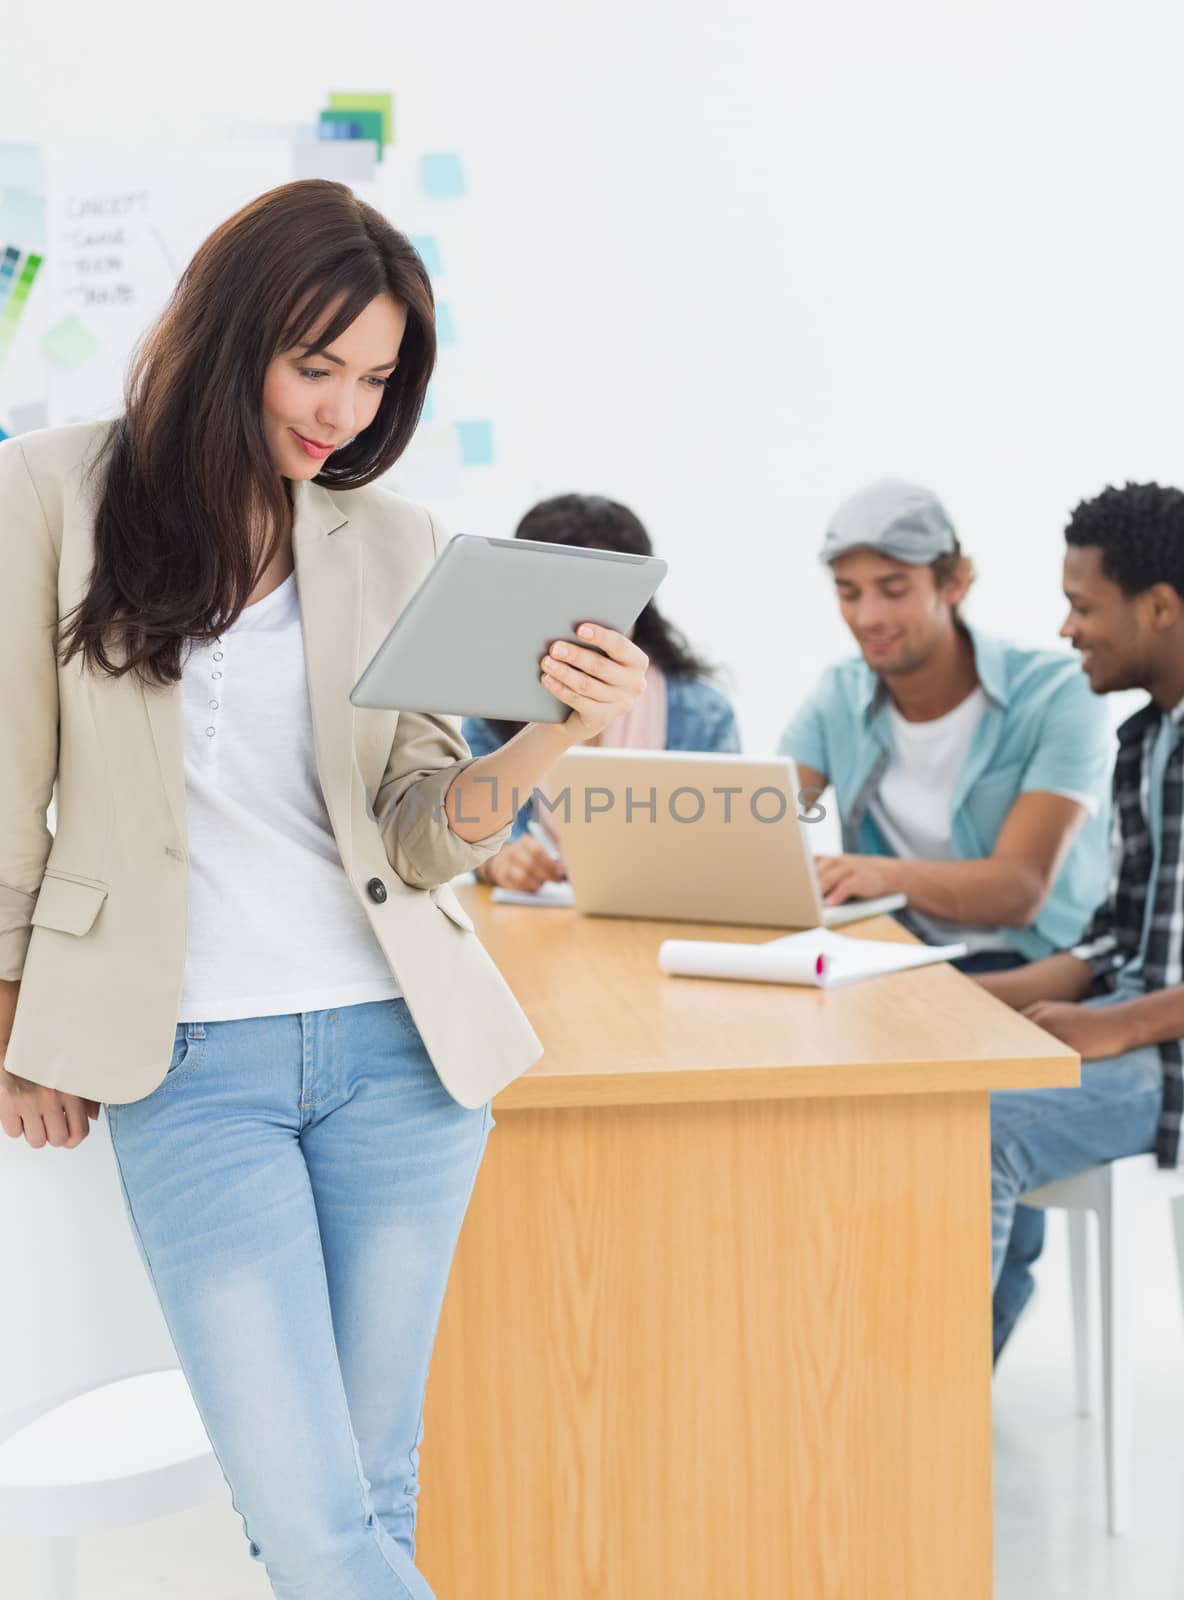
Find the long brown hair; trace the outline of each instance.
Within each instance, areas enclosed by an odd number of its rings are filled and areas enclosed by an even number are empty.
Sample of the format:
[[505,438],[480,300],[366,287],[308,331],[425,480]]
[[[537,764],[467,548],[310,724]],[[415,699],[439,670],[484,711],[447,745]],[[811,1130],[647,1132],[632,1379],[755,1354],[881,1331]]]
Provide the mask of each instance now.
[[[362,487],[389,469],[405,449],[417,425],[436,355],[433,295],[426,269],[410,242],[342,183],[305,179],[266,192],[223,223],[200,246],[134,359],[127,382],[124,415],[114,424],[93,470],[101,476],[94,526],[95,557],[88,591],[61,632],[62,664],[81,652],[85,664],[117,677],[133,669],[160,685],[180,679],[184,641],[213,639],[240,615],[259,577],[291,529],[290,493],[268,450],[262,422],[262,390],[267,366],[284,349],[328,345],[345,331],[371,300],[385,291],[407,310],[406,327],[396,368],[372,423],[331,457],[314,481],[337,490]],[[116,640],[125,648],[117,661],[109,651]]]

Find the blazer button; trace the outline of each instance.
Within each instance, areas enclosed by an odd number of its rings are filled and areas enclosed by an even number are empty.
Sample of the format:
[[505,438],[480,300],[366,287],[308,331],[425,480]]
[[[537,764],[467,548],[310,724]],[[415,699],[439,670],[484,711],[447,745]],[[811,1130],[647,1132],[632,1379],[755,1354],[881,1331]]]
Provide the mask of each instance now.
[[387,898],[387,890],[382,880],[378,878],[372,878],[366,885],[367,891],[371,899],[377,903],[384,903]]

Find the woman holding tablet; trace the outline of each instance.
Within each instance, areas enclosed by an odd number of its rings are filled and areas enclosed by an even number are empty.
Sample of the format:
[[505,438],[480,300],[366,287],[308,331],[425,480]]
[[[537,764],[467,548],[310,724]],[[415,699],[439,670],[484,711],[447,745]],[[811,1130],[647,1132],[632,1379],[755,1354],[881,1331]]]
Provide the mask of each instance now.
[[[735,712],[728,698],[710,682],[711,670],[651,601],[640,614],[631,636],[650,658],[645,690],[635,706],[583,742],[608,747],[738,753],[740,744]],[[624,505],[601,496],[566,494],[540,502],[525,514],[515,531],[515,538],[633,555],[653,556],[652,542],[640,519]],[[546,808],[529,801],[518,812],[507,844],[475,870],[480,880],[523,892],[536,892],[545,882],[562,880],[565,875],[555,835],[549,827]],[[519,732],[521,725],[467,717],[463,724],[464,737],[475,755],[496,751]],[[547,793],[546,778],[535,787]]]
[[[566,723],[529,725],[498,751],[473,761],[452,718],[351,708],[351,684],[445,543],[433,516],[373,485],[412,437],[436,355],[429,276],[407,240],[342,184],[308,180],[270,191],[227,221],[200,247],[131,369],[124,415],[112,422],[48,430],[0,444],[4,585],[0,595],[0,739],[0,1126],[35,1147],[75,1148],[104,1104],[130,1225],[248,1539],[277,1596],[314,1600],[431,1600],[413,1559],[418,1457],[428,1362],[454,1246],[491,1126],[490,1097],[538,1057],[541,1047],[447,882],[492,855],[508,837],[512,791],[528,791],[562,751],[627,714],[642,692],[648,658],[628,637],[593,625],[585,634],[605,655],[570,644],[543,659],[542,682],[572,712]],[[57,832],[45,825],[56,783]]]

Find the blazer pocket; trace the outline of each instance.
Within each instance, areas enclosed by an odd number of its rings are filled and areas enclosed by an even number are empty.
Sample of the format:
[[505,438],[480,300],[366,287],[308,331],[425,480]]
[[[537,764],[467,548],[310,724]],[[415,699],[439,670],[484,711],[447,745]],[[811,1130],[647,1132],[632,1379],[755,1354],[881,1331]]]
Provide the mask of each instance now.
[[46,870],[31,918],[31,924],[79,936],[89,932],[108,893],[108,887],[98,881],[65,876]]
[[453,890],[448,885],[440,885],[428,891],[437,907],[459,927],[468,931],[475,932],[475,926],[472,920],[457,899]]

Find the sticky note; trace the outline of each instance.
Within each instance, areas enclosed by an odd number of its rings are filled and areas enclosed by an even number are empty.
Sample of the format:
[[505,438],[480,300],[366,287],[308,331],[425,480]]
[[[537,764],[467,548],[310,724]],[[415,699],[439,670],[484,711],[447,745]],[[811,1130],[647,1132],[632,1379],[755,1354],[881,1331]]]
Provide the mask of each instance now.
[[45,155],[42,145],[18,142],[0,141],[0,189],[10,188],[28,191],[40,195],[45,192]]
[[459,441],[461,465],[466,466],[479,466],[492,465],[494,458],[492,424],[489,420],[458,422],[454,424]]
[[362,137],[362,129],[360,124],[352,120],[337,120],[334,116],[333,120],[326,120],[328,114],[322,112],[322,119],[318,125],[316,132],[317,137],[323,139],[358,139]]
[[446,303],[437,303],[435,310],[436,333],[438,344],[443,345],[450,345],[456,342],[455,326],[450,305]]
[[46,234],[46,201],[44,196],[16,188],[0,188],[0,237],[13,241],[25,248],[44,249]]
[[430,386],[425,395],[420,418],[420,422],[430,422],[435,420],[436,410],[433,395]]
[[32,402],[27,404],[12,406],[10,413],[11,434],[17,435],[48,427],[49,423],[47,406],[41,402]]
[[[347,110],[331,109],[320,111],[321,136],[371,139],[376,143],[381,161],[385,142],[382,115],[378,110]],[[345,128],[345,134],[336,134],[336,128]]]
[[0,442],[2,442],[9,437],[9,436],[1,426],[0,428]]
[[458,153],[452,152],[437,152],[421,155],[420,162],[421,185],[425,194],[434,198],[456,198],[467,193],[464,172]]
[[332,92],[328,98],[329,107],[335,110],[354,112],[374,111],[380,114],[382,121],[380,141],[383,146],[394,143],[393,120],[393,96],[388,92]]
[[412,235],[410,241],[423,261],[426,270],[431,278],[442,276],[444,269],[438,241],[434,235]]
[[62,367],[75,368],[84,364],[96,354],[100,346],[99,341],[74,312],[43,333],[40,342],[41,349]]
[[292,175],[294,179],[322,178],[349,184],[373,179],[376,175],[378,148],[374,141],[363,139],[320,139],[310,142],[292,145]]

